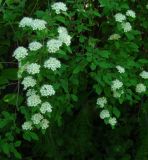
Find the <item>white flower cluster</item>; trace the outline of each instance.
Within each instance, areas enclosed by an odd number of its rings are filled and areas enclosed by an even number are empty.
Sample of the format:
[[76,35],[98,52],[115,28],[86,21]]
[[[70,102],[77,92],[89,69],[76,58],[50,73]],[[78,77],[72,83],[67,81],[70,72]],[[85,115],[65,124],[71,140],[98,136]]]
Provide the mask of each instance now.
[[54,71],[61,67],[61,62],[55,58],[51,57],[49,59],[44,62],[44,67],[52,70],[53,71]]
[[105,109],[105,105],[107,104],[107,100],[106,97],[99,97],[97,100],[97,106],[98,104],[100,108],[104,108],[100,113],[100,118],[104,120],[107,119],[108,120],[108,124],[112,125],[110,126],[115,126],[117,122],[116,118],[114,117],[112,118],[108,109]]
[[100,114],[100,118],[103,119],[108,119],[108,123],[112,126],[114,127],[117,123],[117,119],[115,117],[111,117],[111,116],[108,110],[106,109],[105,109],[101,111]]
[[31,121],[27,121],[22,124],[22,129],[25,130],[32,130],[33,129],[33,125],[37,125],[43,129],[44,130],[48,128],[49,126],[49,121],[46,119],[44,119],[43,115],[39,114],[41,113],[37,113],[33,115],[32,114]]
[[23,17],[19,24],[19,27],[23,27],[22,28],[26,27],[30,27],[32,23],[33,19],[28,17],[24,17],[24,19]]
[[52,85],[48,85],[46,84],[42,86],[40,90],[40,92],[42,96],[51,96],[55,94],[55,91]]
[[111,36],[110,34],[109,40],[117,40],[121,38],[122,37],[118,34],[112,34]]
[[47,42],[47,46],[49,53],[55,53],[59,50],[62,45],[62,42],[60,40],[56,39],[52,39]]
[[66,12],[67,10],[66,4],[65,4],[62,2],[58,2],[54,3],[51,7],[54,11],[55,9],[56,14],[60,14],[62,12]]
[[115,20],[118,22],[122,22],[126,20],[126,16],[121,13],[117,13],[116,15],[115,13]]
[[110,116],[110,114],[108,110],[105,109],[101,111],[100,114],[100,118],[103,119],[111,117]]
[[36,85],[36,81],[32,76],[28,76],[27,77],[26,76],[22,82],[23,86],[24,84],[24,88],[25,90],[30,87],[34,87]]
[[41,66],[36,63],[32,63],[26,66],[28,67],[26,69],[28,73],[32,75],[36,74],[40,72],[40,68]]
[[42,119],[40,123],[41,128],[44,130],[48,128],[49,126],[49,121],[46,119]]
[[57,39],[52,39],[47,42],[47,46],[49,54],[50,53],[56,53],[64,43],[67,47],[68,46],[71,44],[71,37],[68,33],[67,29],[64,27],[59,27],[58,30],[59,35],[58,35]]
[[71,37],[68,33],[67,29],[64,27],[59,27],[58,30],[59,35],[58,38],[60,41],[68,46],[71,44]]
[[52,107],[50,103],[49,102],[46,102],[42,103],[40,110],[42,114],[45,114],[47,112],[52,112]]
[[122,27],[124,31],[124,32],[128,32],[132,30],[132,27],[130,23],[128,22],[124,22],[126,23],[122,23]]
[[115,126],[117,123],[117,119],[114,117],[110,117],[109,119],[109,123],[111,126]]
[[46,26],[47,22],[43,20],[39,19],[33,19],[29,17],[25,17],[20,21],[19,26],[20,27],[24,28],[25,27],[29,27],[33,29],[31,30],[41,30],[46,29]]
[[107,101],[106,97],[101,97],[97,99],[97,104],[98,106],[99,104],[100,108],[104,108],[104,107],[107,103]]
[[28,54],[28,50],[26,48],[22,47],[19,47],[14,51],[13,56],[14,57],[19,61],[20,61],[25,58]]
[[116,98],[120,98],[120,96],[124,93],[122,89],[121,89],[123,85],[123,83],[117,79],[112,81],[111,89],[113,92],[113,96]]
[[115,16],[115,21],[118,22],[120,22],[122,27],[124,31],[124,32],[128,32],[132,30],[132,26],[131,25],[129,22],[126,22],[126,17],[127,16],[132,18],[136,18],[136,15],[134,11],[132,10],[127,10],[126,15],[125,17],[125,15],[121,13],[120,13],[115,14],[114,18]]
[[114,91],[121,88],[123,85],[123,83],[117,79],[113,81],[112,82],[111,88],[113,92]]
[[118,65],[117,64],[116,69],[117,69],[119,73],[125,73],[125,70],[122,66]]
[[34,125],[38,125],[40,127],[44,130],[48,128],[49,126],[49,121],[46,119],[44,119],[43,115],[39,113],[35,113],[37,114],[32,115],[31,119]]
[[41,113],[35,113],[37,114],[32,115],[31,119],[34,125],[35,124],[39,124],[42,119],[44,118],[43,115],[39,114]]
[[40,96],[36,94],[35,94],[28,96],[27,101],[27,106],[31,107],[35,107],[39,105],[41,102]]
[[34,19],[31,25],[32,29],[35,30],[42,30],[46,29],[46,26],[47,22],[43,20],[38,19]]
[[[48,102],[49,96],[55,95],[55,91],[52,85],[45,84],[41,86],[39,86],[42,81],[42,77],[39,75],[40,71],[43,67],[55,71],[59,68],[61,67],[61,63],[58,59],[54,57],[50,57],[46,60],[45,60],[43,64],[38,64],[39,62],[42,63],[42,59],[46,57],[45,55],[42,56],[43,52],[36,55],[37,51],[45,47],[39,41],[39,39],[36,40],[34,40],[28,44],[28,49],[25,48],[20,46],[15,50],[13,55],[19,62],[19,70],[18,75],[21,79],[22,77],[22,73],[25,72],[25,76],[21,83],[24,87],[25,91],[26,89],[27,106],[31,108],[32,106],[32,113],[35,113],[31,116],[30,121],[23,122],[22,126],[23,130],[31,130],[34,128],[39,128],[44,129],[48,128],[49,124],[49,122],[46,116],[50,117],[49,116],[52,111],[52,105]],[[60,48],[63,45],[69,46],[71,43],[71,37],[68,33],[67,29],[64,27],[58,27],[58,36],[53,39],[48,40],[46,44],[47,50],[43,50],[46,54],[47,55],[47,51],[50,53],[56,53]],[[42,30],[46,29],[47,22],[43,20],[39,19],[35,19],[28,17],[23,17],[19,24],[19,27],[23,28],[27,27],[32,30],[38,32]],[[58,3],[55,3],[51,6],[54,11],[58,14],[59,14],[68,10],[65,4],[61,2],[56,2]],[[28,56],[28,58],[25,57]],[[29,56],[27,55],[30,54]]]
[[148,72],[146,71],[142,71],[140,74],[140,76],[144,79],[148,79]]
[[29,48],[31,51],[35,51],[39,50],[42,46],[42,44],[36,41],[29,43]]
[[136,85],[136,91],[137,93],[141,93],[146,92],[146,86],[144,84],[140,83]]
[[25,130],[32,130],[33,126],[32,128],[32,122],[31,121],[27,121],[22,124],[22,129]]
[[[145,85],[146,84],[140,83],[136,85],[136,89],[135,89],[137,93],[140,93],[138,94],[146,92],[147,88]],[[140,77],[144,79],[148,79],[148,72],[144,70],[139,74]]]
[[127,16],[134,18],[136,18],[136,15],[134,11],[132,10],[127,10],[126,15]]
[[27,98],[28,97],[32,95],[34,95],[38,92],[36,90],[32,89],[28,89],[27,93],[26,94]]

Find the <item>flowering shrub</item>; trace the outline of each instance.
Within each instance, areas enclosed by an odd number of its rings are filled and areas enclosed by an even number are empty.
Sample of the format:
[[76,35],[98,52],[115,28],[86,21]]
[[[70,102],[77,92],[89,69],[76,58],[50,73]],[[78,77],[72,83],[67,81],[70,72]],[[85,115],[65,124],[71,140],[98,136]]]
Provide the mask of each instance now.
[[[18,61],[19,70],[18,78],[24,77],[22,83],[24,86],[24,90],[28,90],[26,94],[27,100],[27,106],[32,108],[28,109],[29,115],[26,116],[26,122],[23,123],[22,128],[25,130],[32,130],[34,127],[43,129],[44,130],[49,127],[49,121],[50,115],[52,111],[52,108],[49,102],[49,96],[55,95],[55,90],[53,86],[47,80],[47,84],[44,84],[44,79],[46,79],[42,73],[42,72],[46,72],[50,77],[51,72],[47,70],[51,70],[56,73],[57,69],[61,68],[61,63],[56,57],[56,52],[58,57],[58,52],[64,44],[65,47],[70,45],[71,41],[71,37],[68,33],[67,28],[59,26],[55,34],[55,38],[51,38],[47,39],[50,35],[50,31],[48,28],[48,23],[44,20],[40,19],[36,19],[25,17],[19,22],[19,27],[23,28],[29,31],[29,27],[32,30],[31,35],[35,31],[36,36],[33,36],[32,41],[28,44],[28,49],[23,47],[19,47],[15,50],[13,55]],[[57,2],[59,3],[55,3],[51,6],[54,11],[55,9],[56,15],[66,11],[67,9],[66,5],[61,2]],[[40,38],[37,34],[41,34]],[[52,12],[51,14],[50,16],[52,16]]]
[[[3,17],[2,21],[3,26],[1,30],[5,32],[5,36],[0,32],[4,44],[4,40],[7,36],[10,41],[2,51],[3,55],[1,61],[5,59],[12,61],[15,65],[4,64],[1,68],[9,67],[1,72],[0,83],[4,96],[0,102],[3,107],[1,117],[0,128],[2,128],[0,139],[0,153],[3,159],[68,159],[102,159],[109,160],[118,159],[127,160],[136,159],[134,160],[146,159],[148,155],[147,148],[148,141],[147,140],[148,130],[146,129],[148,108],[147,101],[148,74],[147,67],[148,62],[147,57],[147,38],[146,34],[148,23],[146,19],[147,15],[147,1],[123,1],[117,0],[113,1],[105,0],[88,1],[80,0],[78,1],[68,0],[64,2],[34,1],[29,2],[22,0],[23,1],[9,2],[4,3],[2,9]],[[9,82],[14,80],[14,85],[8,89]],[[11,34],[7,33],[11,27],[12,29]],[[11,109],[13,105],[15,109]],[[14,9],[18,7],[17,11]]]

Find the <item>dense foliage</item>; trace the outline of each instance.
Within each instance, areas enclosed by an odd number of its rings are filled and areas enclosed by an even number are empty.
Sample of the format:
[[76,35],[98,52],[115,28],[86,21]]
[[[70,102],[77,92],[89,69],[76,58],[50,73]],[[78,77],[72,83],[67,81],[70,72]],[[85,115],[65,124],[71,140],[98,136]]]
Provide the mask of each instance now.
[[[146,0],[130,0],[68,0],[62,1],[66,4],[67,10],[63,5],[63,12],[55,11],[53,5],[56,1],[44,0],[46,1],[36,0],[0,0],[0,90],[0,94],[1,98],[0,103],[0,159],[4,160],[11,159],[15,160],[19,159],[28,160],[41,159],[70,160],[114,160],[118,159],[125,160],[148,160],[148,112],[147,89],[148,85],[147,34],[148,23],[147,19],[148,13],[148,4]],[[36,122],[33,127],[31,121],[33,115],[40,111],[41,113],[48,112],[44,115],[47,121],[46,125],[38,125]],[[30,102],[26,96],[26,89],[33,87],[41,96],[37,102],[34,93]],[[50,103],[51,107],[48,111],[40,110],[41,101]],[[31,23],[27,27],[22,23],[23,17],[27,17],[31,18]],[[60,36],[60,29],[66,29],[66,40]],[[51,39],[57,39],[63,42],[58,42],[57,51],[54,47],[55,42],[51,43]],[[35,24],[34,19],[44,20],[41,26]],[[29,121],[31,125],[27,130],[23,123]],[[48,88],[46,93],[41,87],[46,84],[49,84]],[[26,83],[25,78],[29,76],[29,82]],[[36,44],[30,44],[37,41],[41,43]],[[31,63],[34,64],[32,69]],[[20,52],[24,54],[16,54]]]

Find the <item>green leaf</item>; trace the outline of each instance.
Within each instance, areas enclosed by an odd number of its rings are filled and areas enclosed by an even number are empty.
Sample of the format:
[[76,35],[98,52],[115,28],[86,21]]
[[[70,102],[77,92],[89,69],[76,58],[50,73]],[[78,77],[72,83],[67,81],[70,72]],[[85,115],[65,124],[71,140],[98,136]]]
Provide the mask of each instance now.
[[39,140],[38,135],[36,133],[32,132],[30,132],[30,135],[33,140]]
[[4,101],[5,102],[12,105],[20,105],[22,102],[23,101],[23,97],[17,94],[13,93],[11,94],[9,94],[5,95],[3,99]]
[[1,147],[2,147],[2,149],[5,154],[9,154],[10,150],[9,145],[8,143],[4,143]]
[[59,22],[61,22],[65,24],[66,22],[65,18],[61,16],[56,16],[56,18],[55,19]]
[[95,84],[93,87],[98,95],[100,95],[102,91],[102,87],[101,89],[100,85],[96,84],[98,85]]
[[99,61],[98,64],[101,68],[105,69],[110,68],[112,68],[113,65],[111,63],[104,61]]
[[19,147],[21,145],[21,141],[16,141],[14,145],[16,146],[14,147]]
[[18,69],[14,68],[10,68],[12,69],[5,69],[3,70],[1,75],[6,78],[10,80],[17,80],[17,73]]
[[72,97],[73,101],[76,101],[74,102],[78,101],[78,97],[76,95],[72,94],[71,95],[71,99]]
[[6,120],[4,120],[0,119],[0,129],[5,127],[7,125],[8,121]]
[[109,58],[110,54],[112,53],[106,50],[102,50],[104,51],[98,51],[98,53],[101,57],[105,58]]
[[2,76],[0,76],[0,85],[3,85],[8,83],[8,82],[7,78],[6,78]]
[[23,134],[23,138],[28,141],[31,141],[31,137],[29,133],[30,132],[26,132]]
[[20,153],[18,152],[14,146],[11,146],[11,153],[12,151],[17,159],[22,159],[22,157]]
[[38,136],[35,132],[28,131],[24,132],[23,137],[23,138],[29,141],[31,141],[31,139],[35,140],[39,140]]
[[61,85],[66,93],[68,93],[68,80],[64,79],[62,79],[60,80],[61,84]]
[[118,119],[120,116],[120,111],[117,109],[119,108],[113,107],[113,113]]

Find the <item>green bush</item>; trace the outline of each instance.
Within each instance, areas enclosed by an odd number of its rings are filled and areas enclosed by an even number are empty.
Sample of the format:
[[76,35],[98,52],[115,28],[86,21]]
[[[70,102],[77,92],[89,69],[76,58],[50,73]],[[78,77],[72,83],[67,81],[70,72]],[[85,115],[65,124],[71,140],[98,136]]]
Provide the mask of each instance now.
[[[56,1],[26,0],[6,0],[0,2],[0,41],[0,78],[1,98],[0,102],[1,106],[0,123],[0,157],[2,160],[13,159],[34,160],[32,159],[79,160],[114,160],[118,159],[125,160],[148,160],[148,140],[147,117],[148,113],[147,90],[148,84],[147,35],[148,21],[147,23],[148,4],[146,0],[141,1],[131,0],[96,0],[92,1],[84,0],[67,0],[63,1],[66,5],[68,10],[60,13],[56,12],[52,6]],[[45,102],[49,102],[48,109],[45,114],[41,110],[41,105]],[[48,86],[47,91],[40,88],[45,84],[53,86]],[[35,41],[41,42],[41,44],[31,45]],[[28,91],[28,88],[33,88],[35,93]],[[50,57],[54,57],[56,61],[51,60],[47,62]],[[29,17],[29,22],[23,19],[23,17]],[[56,39],[56,42],[51,43],[50,39]],[[35,23],[35,19],[43,20]],[[29,75],[29,80],[23,79]],[[32,69],[31,63],[35,64]],[[34,117],[32,116],[37,114],[41,114]],[[19,48],[21,46],[26,48]]]

